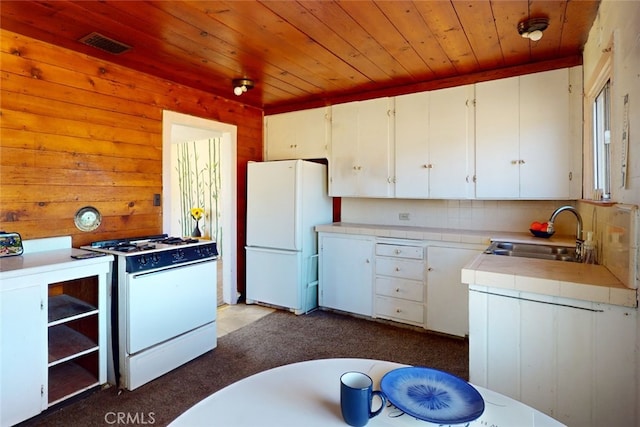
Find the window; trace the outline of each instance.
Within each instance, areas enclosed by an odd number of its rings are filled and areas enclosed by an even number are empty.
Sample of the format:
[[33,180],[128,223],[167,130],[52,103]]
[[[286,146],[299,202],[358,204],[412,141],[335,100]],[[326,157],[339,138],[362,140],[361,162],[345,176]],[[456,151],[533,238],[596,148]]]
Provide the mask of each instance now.
[[611,199],[611,187],[610,183],[611,169],[610,137],[611,133],[610,118],[611,105],[610,98],[610,80],[607,81],[596,97],[593,103],[593,178],[594,189],[599,194],[601,193],[603,199]]
[[612,131],[611,127],[612,113],[612,99],[615,94],[615,82],[613,78],[613,39],[606,48],[602,50],[602,54],[592,73],[591,77],[584,85],[584,95],[583,162],[583,195],[584,199],[603,200],[613,200],[616,194],[612,194],[612,179],[611,172],[612,154],[611,149]]

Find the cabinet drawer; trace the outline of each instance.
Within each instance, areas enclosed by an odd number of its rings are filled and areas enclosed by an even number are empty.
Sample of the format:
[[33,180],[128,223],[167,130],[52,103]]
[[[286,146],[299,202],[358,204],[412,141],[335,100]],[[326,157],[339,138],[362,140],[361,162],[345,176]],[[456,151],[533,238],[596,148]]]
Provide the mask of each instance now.
[[376,286],[375,290],[377,295],[398,298],[420,302],[424,302],[424,286],[423,282],[401,279],[396,279],[388,277],[377,276],[376,279]]
[[424,249],[423,247],[415,246],[394,245],[390,244],[385,244],[378,243],[376,246],[376,255],[387,256],[392,257],[414,259],[423,260]]
[[376,296],[375,305],[376,317],[387,318],[420,325],[424,325],[424,306],[420,303],[385,297],[380,296]]
[[376,274],[422,281],[424,278],[424,263],[420,261],[415,261],[391,258],[387,258],[377,257],[375,270]]

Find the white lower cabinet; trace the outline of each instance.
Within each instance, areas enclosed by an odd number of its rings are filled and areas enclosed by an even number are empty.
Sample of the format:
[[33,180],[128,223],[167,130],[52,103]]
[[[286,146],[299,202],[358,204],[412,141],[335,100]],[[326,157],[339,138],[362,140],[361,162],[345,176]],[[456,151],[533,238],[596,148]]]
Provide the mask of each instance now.
[[450,247],[431,245],[427,248],[427,325],[428,329],[435,331],[463,337],[469,334],[468,311],[468,285],[461,283],[461,270],[466,264],[483,251],[479,248],[473,249],[461,247]]
[[387,243],[376,243],[375,274],[375,304],[374,317],[389,319],[418,326],[425,326],[425,270],[424,247],[415,244]]
[[548,414],[569,426],[637,426],[634,346],[637,323],[637,309],[521,293],[476,286],[471,286],[469,308],[471,330],[469,337],[470,382],[509,396]]
[[467,285],[461,283],[461,268],[483,250],[485,246],[463,243],[437,242],[420,240],[385,238],[370,236],[321,232],[319,236],[320,247],[319,254],[319,306],[416,326],[430,330],[462,337],[468,335],[468,294]]
[[[47,407],[45,388],[47,373],[47,347],[46,326],[47,320],[45,307],[46,287],[44,283],[33,283],[33,285],[5,290],[0,293],[0,347],[2,353],[0,357],[0,426],[7,426],[15,424],[38,414]],[[8,282],[2,286],[11,286]]]
[[[106,315],[107,275],[112,257],[70,261],[71,249],[53,250],[35,254],[24,254],[21,262],[16,263],[17,258],[0,260],[3,264],[0,270],[0,427],[11,426],[37,415],[46,409],[62,401],[106,382]],[[22,263],[30,268],[21,268]]]
[[366,236],[344,235],[332,233],[319,233],[319,306],[372,317],[373,272],[374,238]]

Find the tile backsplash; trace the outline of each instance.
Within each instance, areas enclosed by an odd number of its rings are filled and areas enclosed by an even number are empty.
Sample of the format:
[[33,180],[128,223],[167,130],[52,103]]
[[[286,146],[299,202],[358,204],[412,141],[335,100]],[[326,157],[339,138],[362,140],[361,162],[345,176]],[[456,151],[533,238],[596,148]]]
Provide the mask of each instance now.
[[578,201],[578,208],[583,218],[586,231],[593,231],[597,246],[596,250],[598,263],[604,265],[622,282],[629,288],[638,288],[638,256],[639,252],[638,243],[638,214],[638,207],[634,205],[617,204],[613,206],[600,206]]
[[[568,204],[575,207],[575,203],[564,201],[511,201],[479,200],[417,200],[395,199],[368,199],[342,198],[341,217],[342,222],[445,228],[453,229],[527,232],[532,221],[546,222],[555,209]],[[559,215],[554,225],[558,234],[576,234],[576,218],[569,213]]]

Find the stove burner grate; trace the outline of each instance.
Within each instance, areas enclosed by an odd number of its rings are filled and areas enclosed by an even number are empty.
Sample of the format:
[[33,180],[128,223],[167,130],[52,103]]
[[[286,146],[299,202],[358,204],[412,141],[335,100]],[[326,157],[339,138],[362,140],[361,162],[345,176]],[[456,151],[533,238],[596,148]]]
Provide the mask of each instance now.
[[190,238],[185,239],[178,237],[168,237],[163,239],[151,240],[154,242],[171,245],[177,245],[195,243],[199,242],[199,240]]

